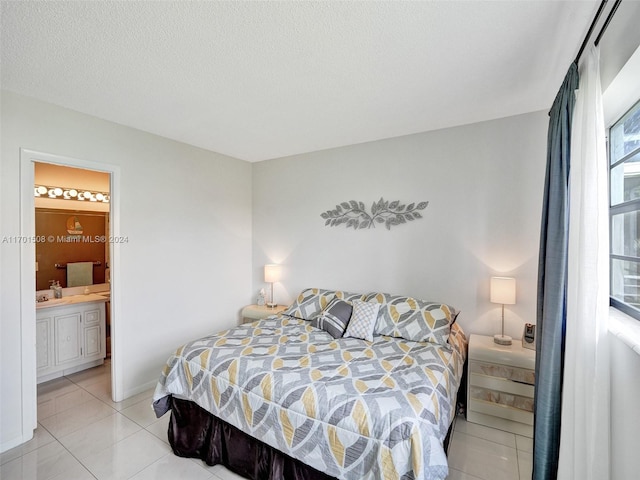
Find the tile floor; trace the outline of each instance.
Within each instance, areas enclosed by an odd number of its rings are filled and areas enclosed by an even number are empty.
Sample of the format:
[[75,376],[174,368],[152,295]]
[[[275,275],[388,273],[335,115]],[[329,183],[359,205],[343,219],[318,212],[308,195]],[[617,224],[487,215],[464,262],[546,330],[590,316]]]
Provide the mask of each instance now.
[[[110,362],[104,365],[38,385],[38,426],[32,440],[0,455],[0,476],[3,480],[54,479],[58,480],[111,479],[155,480],[166,479],[184,479],[237,480],[242,478],[219,465],[210,467],[200,461],[177,457],[172,453],[167,441],[168,414],[157,420],[150,407],[153,389],[117,403],[112,402],[110,396]],[[525,437],[466,422],[463,417],[457,417],[449,450],[450,480],[527,480],[531,478],[532,440]]]

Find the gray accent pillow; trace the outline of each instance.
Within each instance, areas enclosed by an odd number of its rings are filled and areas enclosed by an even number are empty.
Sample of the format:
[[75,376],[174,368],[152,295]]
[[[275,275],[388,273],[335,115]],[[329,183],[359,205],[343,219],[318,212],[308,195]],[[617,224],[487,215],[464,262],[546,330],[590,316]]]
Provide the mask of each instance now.
[[339,338],[343,336],[351,317],[353,308],[351,304],[335,297],[329,304],[326,309],[322,311],[319,315],[312,319],[311,325],[315,327],[326,331],[334,338]]

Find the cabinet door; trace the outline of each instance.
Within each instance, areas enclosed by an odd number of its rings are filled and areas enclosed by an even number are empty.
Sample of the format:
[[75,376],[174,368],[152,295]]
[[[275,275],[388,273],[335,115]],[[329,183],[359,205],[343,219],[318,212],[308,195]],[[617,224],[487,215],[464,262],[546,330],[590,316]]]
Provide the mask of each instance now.
[[47,317],[45,318],[37,319],[36,324],[36,347],[37,367],[38,373],[52,366],[52,346],[50,343],[50,333],[51,317]]
[[84,357],[90,357],[94,356],[101,357],[102,355],[102,347],[101,349],[102,341],[101,328],[99,324],[95,326],[87,327],[84,328]]
[[81,355],[80,323],[81,317],[81,313],[73,313],[54,317],[55,326],[56,360],[57,364],[68,362],[80,359]]

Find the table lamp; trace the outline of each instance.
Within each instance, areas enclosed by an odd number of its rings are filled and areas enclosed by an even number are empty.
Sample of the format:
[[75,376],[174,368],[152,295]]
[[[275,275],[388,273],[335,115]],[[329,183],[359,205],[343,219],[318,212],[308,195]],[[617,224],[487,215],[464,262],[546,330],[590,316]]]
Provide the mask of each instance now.
[[516,304],[516,283],[515,278],[507,277],[491,277],[490,290],[490,302],[502,305],[502,315],[501,334],[494,335],[494,343],[501,345],[512,345],[512,338],[504,334],[504,304]]
[[267,283],[271,283],[271,295],[270,302],[267,302],[267,306],[270,308],[275,308],[277,304],[274,302],[273,287],[273,283],[280,281],[281,271],[281,266],[276,264],[267,264],[264,268],[264,281]]

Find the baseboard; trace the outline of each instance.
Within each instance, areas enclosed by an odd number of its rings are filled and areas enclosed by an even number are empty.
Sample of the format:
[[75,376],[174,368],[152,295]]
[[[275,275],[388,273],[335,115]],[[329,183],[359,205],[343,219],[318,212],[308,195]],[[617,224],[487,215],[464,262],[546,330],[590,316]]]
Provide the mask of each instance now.
[[125,390],[124,395],[124,399],[126,399],[133,396],[143,392],[151,388],[155,388],[157,384],[157,380],[156,380],[142,384],[140,384],[131,389]]

